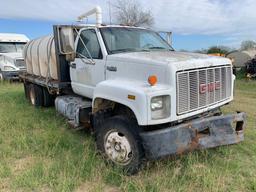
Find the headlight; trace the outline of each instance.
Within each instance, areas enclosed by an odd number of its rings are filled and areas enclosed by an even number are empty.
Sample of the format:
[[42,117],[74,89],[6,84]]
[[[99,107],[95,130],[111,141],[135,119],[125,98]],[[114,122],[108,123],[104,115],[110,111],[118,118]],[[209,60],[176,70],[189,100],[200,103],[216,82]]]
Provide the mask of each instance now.
[[7,71],[11,71],[15,70],[15,68],[10,66],[4,66],[4,70]]
[[151,110],[154,111],[158,110],[163,108],[163,97],[161,96],[159,97],[155,97],[151,99]]
[[171,109],[170,102],[170,96],[166,95],[165,96],[161,96],[153,97],[151,100],[151,117],[153,120],[162,119],[166,118],[170,116],[170,107]]

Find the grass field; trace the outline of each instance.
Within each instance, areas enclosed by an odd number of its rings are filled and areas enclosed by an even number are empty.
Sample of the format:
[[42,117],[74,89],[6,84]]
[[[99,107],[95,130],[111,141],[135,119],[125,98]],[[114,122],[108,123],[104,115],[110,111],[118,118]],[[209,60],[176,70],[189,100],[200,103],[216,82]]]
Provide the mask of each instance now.
[[91,135],[85,131],[74,131],[68,127],[64,118],[56,114],[54,108],[46,109],[42,108],[36,109],[31,106],[24,98],[23,88],[22,84],[18,84],[0,83],[0,191],[104,191],[108,192],[127,191],[148,191],[152,192],[163,191],[256,191],[256,82],[236,81],[235,101],[230,105],[224,108],[225,113],[238,110],[247,112],[248,116],[248,124],[245,133],[245,141],[241,144],[194,152],[185,155],[167,158],[157,161],[147,163],[144,168],[138,175],[130,177],[123,175],[119,170],[115,170],[104,163],[100,156],[95,153],[95,147],[93,139]]

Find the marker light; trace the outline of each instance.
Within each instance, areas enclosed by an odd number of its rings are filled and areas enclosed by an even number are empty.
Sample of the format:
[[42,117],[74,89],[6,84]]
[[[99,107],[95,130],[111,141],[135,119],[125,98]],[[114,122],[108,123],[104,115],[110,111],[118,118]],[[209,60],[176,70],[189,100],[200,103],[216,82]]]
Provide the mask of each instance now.
[[149,76],[148,81],[148,83],[152,86],[153,86],[157,83],[158,79],[157,81],[157,76],[153,75],[151,76]]

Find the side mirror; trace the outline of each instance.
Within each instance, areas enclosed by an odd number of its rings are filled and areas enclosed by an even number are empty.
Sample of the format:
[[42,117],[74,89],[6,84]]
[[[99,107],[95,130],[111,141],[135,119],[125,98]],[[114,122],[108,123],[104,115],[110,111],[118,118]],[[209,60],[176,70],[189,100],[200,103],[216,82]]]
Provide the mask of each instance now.
[[74,31],[72,26],[62,26],[58,28],[58,38],[59,50],[61,54],[66,55],[66,59],[69,61],[70,61],[74,60],[75,56],[75,44],[74,35]]

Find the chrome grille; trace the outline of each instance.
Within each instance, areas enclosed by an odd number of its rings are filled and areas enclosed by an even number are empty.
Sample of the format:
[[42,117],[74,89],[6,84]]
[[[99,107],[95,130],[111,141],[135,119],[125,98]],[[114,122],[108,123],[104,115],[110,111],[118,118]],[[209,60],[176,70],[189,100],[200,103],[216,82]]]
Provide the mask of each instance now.
[[18,67],[25,67],[25,63],[23,59],[17,59],[15,63],[15,66]]
[[218,67],[204,69],[185,71],[177,73],[177,113],[180,114],[191,112],[198,109],[204,108],[217,103],[223,101],[227,99],[231,96],[232,76],[232,71],[230,65],[226,66]]

